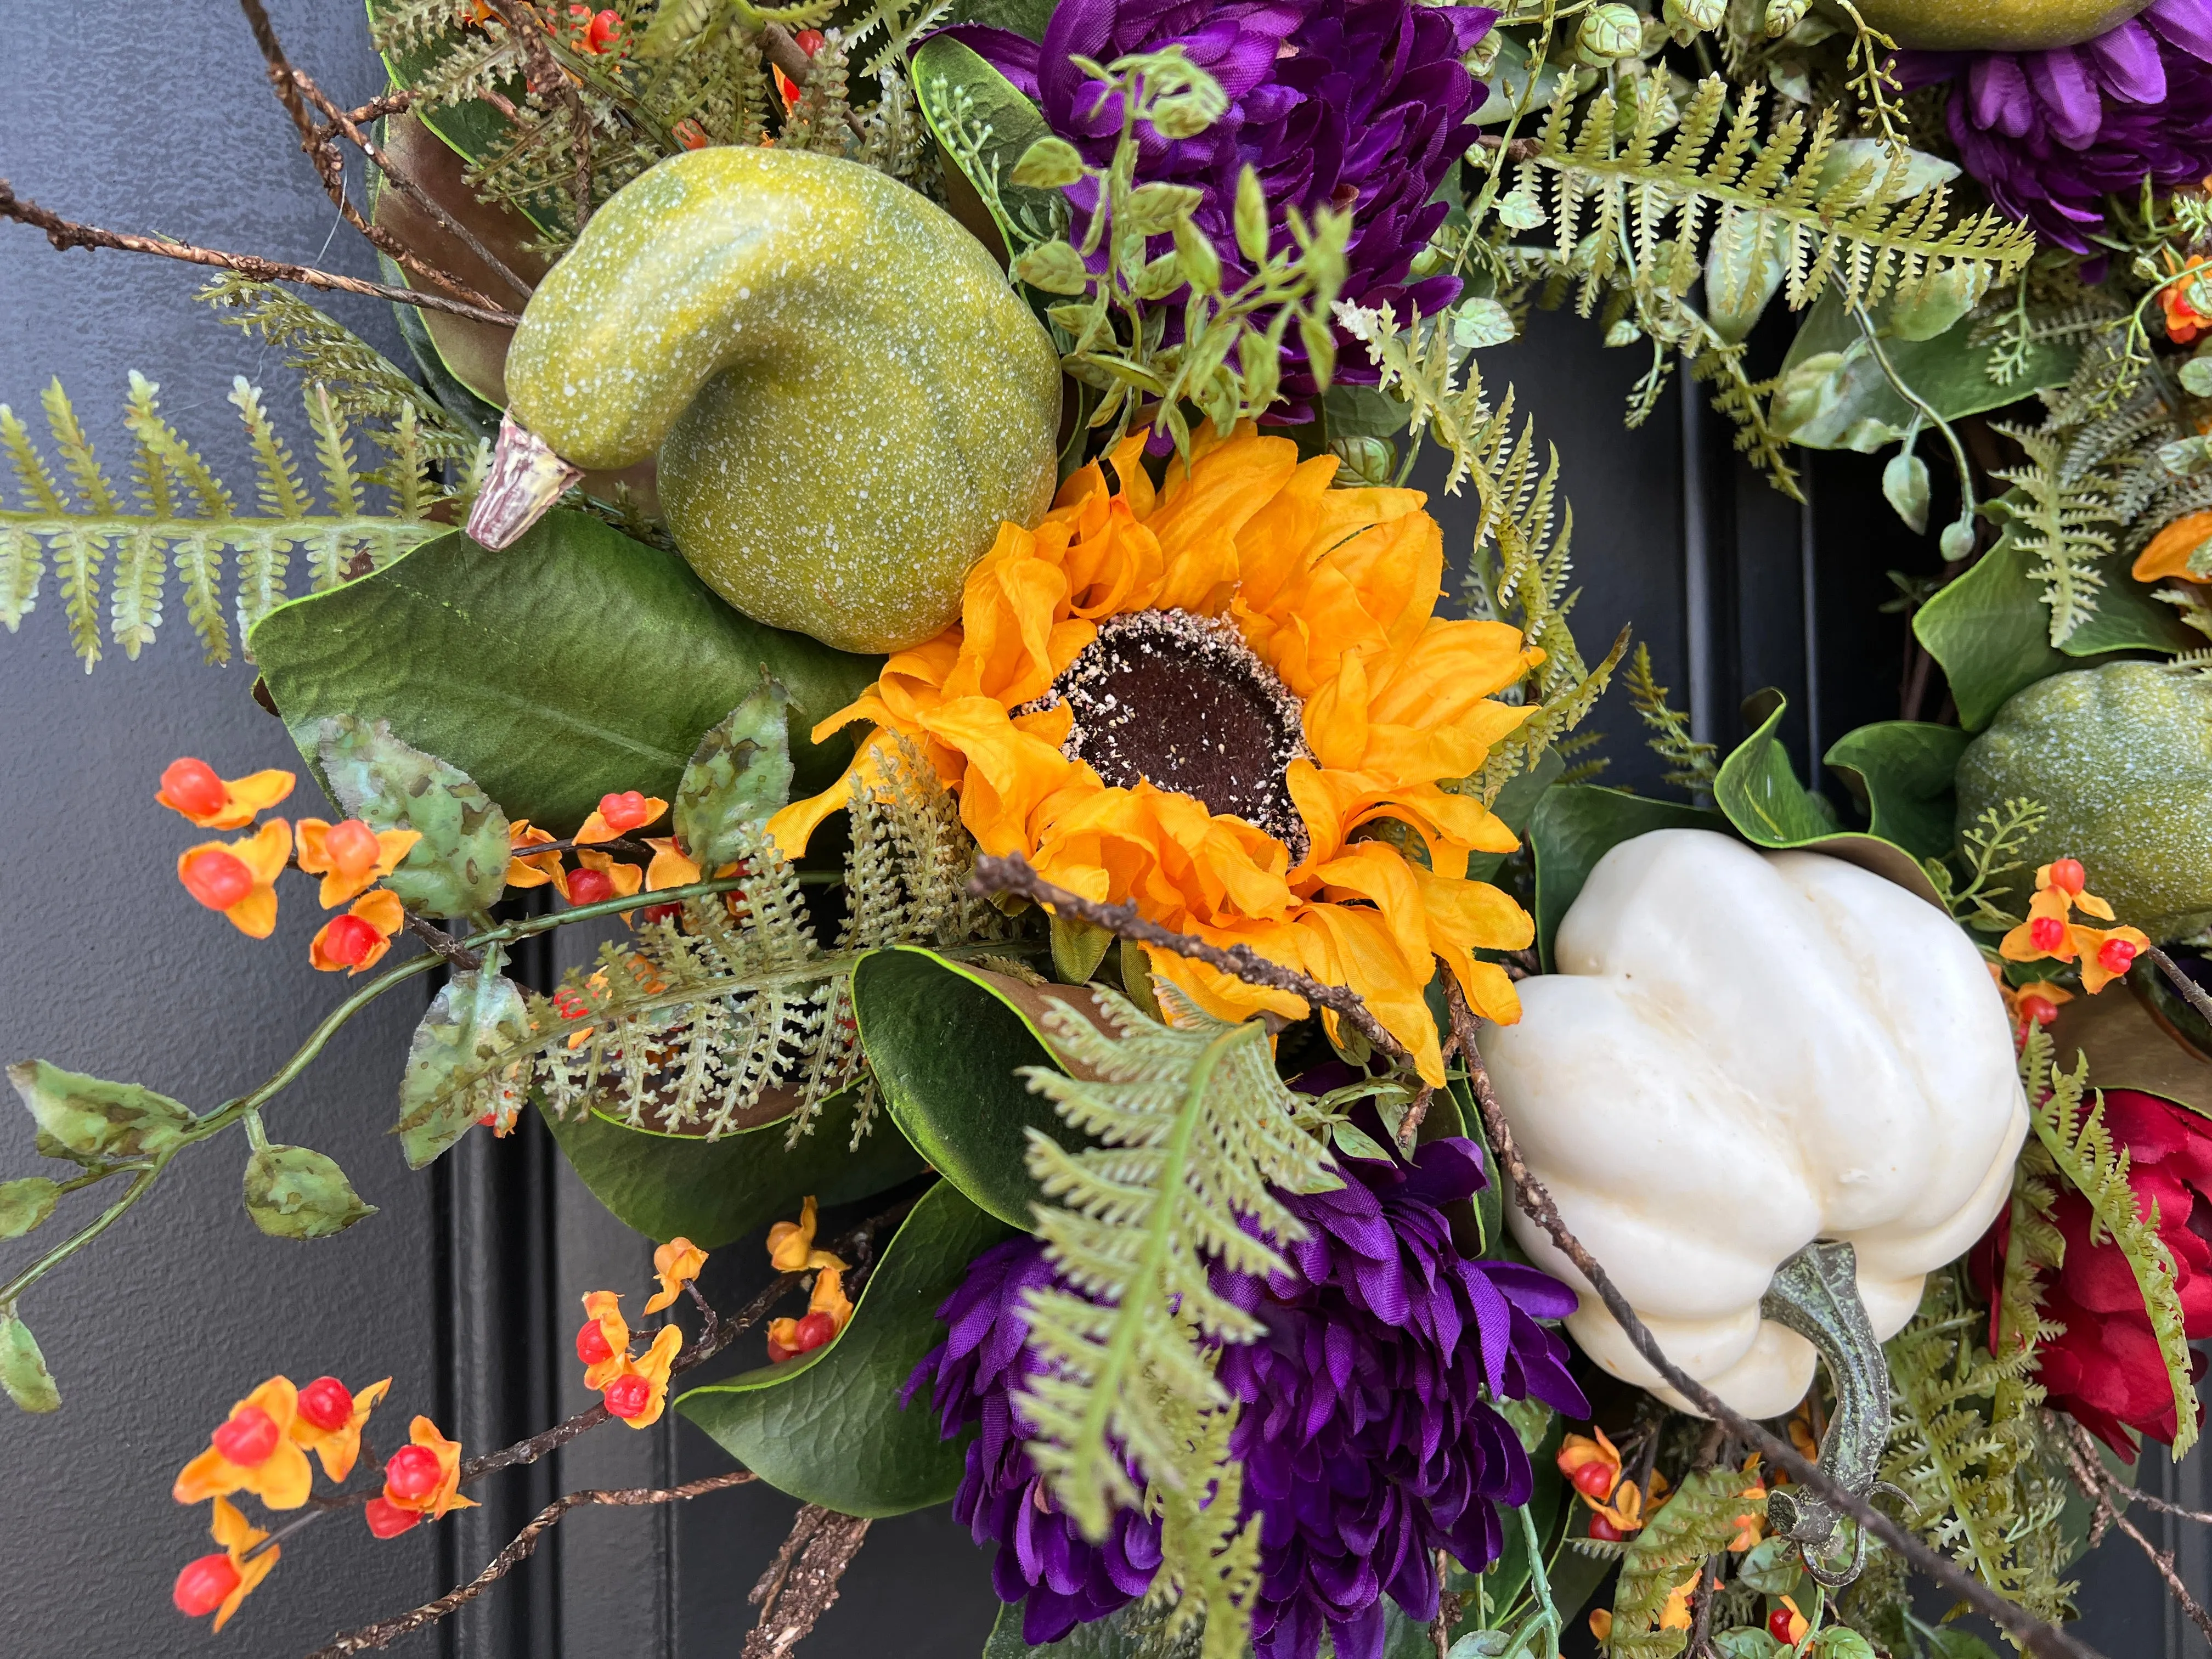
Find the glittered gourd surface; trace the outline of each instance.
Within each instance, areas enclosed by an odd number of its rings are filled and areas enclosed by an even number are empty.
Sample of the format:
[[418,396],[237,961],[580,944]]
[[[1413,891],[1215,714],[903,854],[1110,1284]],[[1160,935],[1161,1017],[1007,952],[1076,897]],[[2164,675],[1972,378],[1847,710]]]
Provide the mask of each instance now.
[[2088,41],[2145,9],[2148,0],[1861,0],[1860,12],[1869,24],[1892,35],[1900,46],[1922,49],[2018,51],[2068,46]]
[[963,577],[1005,521],[1030,522],[1048,507],[1055,484],[1060,369],[1048,338],[980,245],[949,216],[914,191],[864,166],[814,154],[726,145],[661,161],[611,198],[530,301],[507,362],[511,414],[568,460],[591,470],[626,467],[659,451],[662,501],[678,547],[703,580],[747,615],[854,652],[891,650],[933,636],[957,614]]
[[2009,799],[2026,796],[2050,808],[2048,819],[2017,854],[2027,864],[2013,905],[2024,905],[2033,868],[2059,858],[2077,857],[2086,867],[2090,889],[2113,904],[2118,918],[2162,941],[2180,937],[2212,921],[2212,679],[2177,674],[2150,663],[2122,662],[2051,676],[2017,693],[1965,752],[1957,773],[1959,829],[1971,828],[1980,813]]

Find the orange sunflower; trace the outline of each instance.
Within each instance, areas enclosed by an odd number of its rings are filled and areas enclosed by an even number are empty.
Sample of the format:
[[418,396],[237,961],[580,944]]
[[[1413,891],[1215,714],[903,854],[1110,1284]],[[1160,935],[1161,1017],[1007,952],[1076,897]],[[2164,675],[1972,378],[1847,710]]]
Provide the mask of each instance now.
[[[962,821],[988,854],[1024,853],[1048,880],[1224,946],[1237,943],[1362,995],[1432,1084],[1443,1080],[1439,1041],[1423,995],[1442,957],[1476,1009],[1501,1024],[1518,1019],[1519,1001],[1505,973],[1472,952],[1528,945],[1529,917],[1497,887],[1464,878],[1470,852],[1511,852],[1516,838],[1475,799],[1439,786],[1468,776],[1531,711],[1491,699],[1541,659],[1510,625],[1435,617],[1443,568],[1441,532],[1416,490],[1333,489],[1334,458],[1298,462],[1295,443],[1246,428],[1201,441],[1157,492],[1141,468],[1142,434],[1095,463],[1073,475],[1034,530],[1008,523],[965,583],[962,618],[933,639],[891,656],[875,685],[814,728],[817,740],[855,721],[873,725],[844,781],[776,814],[769,828],[791,857],[849,797],[848,779],[878,779],[892,733],[913,742],[959,799]],[[1151,969],[1220,1017],[1306,1013],[1303,1000],[1155,951]],[[1357,832],[1380,819],[1404,826],[1396,841]]]

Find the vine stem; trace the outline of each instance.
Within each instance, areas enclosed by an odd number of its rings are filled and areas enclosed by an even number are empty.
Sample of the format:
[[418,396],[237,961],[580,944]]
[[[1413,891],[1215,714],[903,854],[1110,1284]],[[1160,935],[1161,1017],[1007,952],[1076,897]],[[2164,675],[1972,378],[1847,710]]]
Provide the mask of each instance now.
[[1769,1463],[1783,1468],[1791,1479],[1844,1511],[1919,1571],[1951,1590],[2032,1651],[2050,1659],[2098,1659],[2095,1651],[2058,1627],[2039,1620],[1910,1534],[1861,1496],[1844,1486],[1790,1443],[1742,1415],[1671,1361],[1605,1269],[1567,1227],[1547,1188],[1524,1162],[1483,1064],[1476,1042],[1476,1021],[1454,980],[1445,983],[1455,1038],[1492,1152],[1511,1181],[1518,1203],[1582,1274],[1643,1358],[1699,1413],[1724,1425],[1730,1433],[1754,1446]]
[[1851,309],[1864,341],[1879,368],[1899,396],[1926,422],[1941,433],[1950,451],[1963,499],[1957,523],[1971,526],[1976,507],[1976,496],[1970,465],[1963,447],[1949,422],[1900,376],[1890,362],[1879,340],[1862,298],[1852,298]]
[[2143,952],[2163,973],[2179,993],[2209,1024],[2212,1024],[2212,994],[2181,969],[2168,953],[2157,945],[2151,945]]

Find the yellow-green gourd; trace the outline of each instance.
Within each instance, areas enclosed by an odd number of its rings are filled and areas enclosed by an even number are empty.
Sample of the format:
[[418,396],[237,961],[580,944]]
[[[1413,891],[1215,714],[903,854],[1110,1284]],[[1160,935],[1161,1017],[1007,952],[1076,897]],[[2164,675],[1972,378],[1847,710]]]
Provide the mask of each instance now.
[[624,468],[659,451],[659,483],[670,527],[684,556],[707,582],[746,614],[854,652],[893,650],[931,637],[957,615],[964,576],[1006,520],[1030,523],[1048,506],[1055,485],[1060,368],[1048,337],[972,235],[919,193],[864,166],[809,153],[726,146],[664,160],[613,196],[531,298],[506,362],[510,419],[575,468]]
[[1861,0],[1857,10],[1868,24],[1891,35],[1900,47],[1936,50],[2032,50],[2078,45],[2105,33],[2145,9],[2148,0]]

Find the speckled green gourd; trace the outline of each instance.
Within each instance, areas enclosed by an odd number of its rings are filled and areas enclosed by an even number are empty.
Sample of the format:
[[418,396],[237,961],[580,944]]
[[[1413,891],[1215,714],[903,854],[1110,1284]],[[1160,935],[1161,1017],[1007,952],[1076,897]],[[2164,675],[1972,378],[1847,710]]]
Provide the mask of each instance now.
[[[2212,679],[2174,674],[2149,663],[2124,662],[2055,675],[2030,685],[2012,697],[1963,755],[1957,774],[1958,827],[1963,833],[1984,811],[2014,797],[2028,796],[2051,809],[2045,825],[2018,854],[2029,867],[2014,877],[2027,881],[2033,868],[2063,857],[2080,858],[2087,870],[2089,890],[2112,902],[2121,921],[2140,927],[2156,941],[2184,937],[2212,921]],[[2015,909],[2026,898],[2024,890],[2012,895]]]
[[663,161],[613,196],[530,300],[506,363],[510,414],[569,462],[591,470],[627,467],[659,451],[659,483],[670,527],[686,559],[708,584],[747,615],[854,652],[889,651],[931,637],[957,615],[964,576],[1006,520],[1030,523],[1048,506],[1055,485],[1060,370],[1051,342],[978,242],[948,215],[914,191],[859,163],[781,149],[716,146]]
[[1861,0],[1858,11],[1869,26],[1890,34],[1900,47],[1936,50],[2034,50],[2073,46],[2092,40],[2143,10],[2148,0]]

